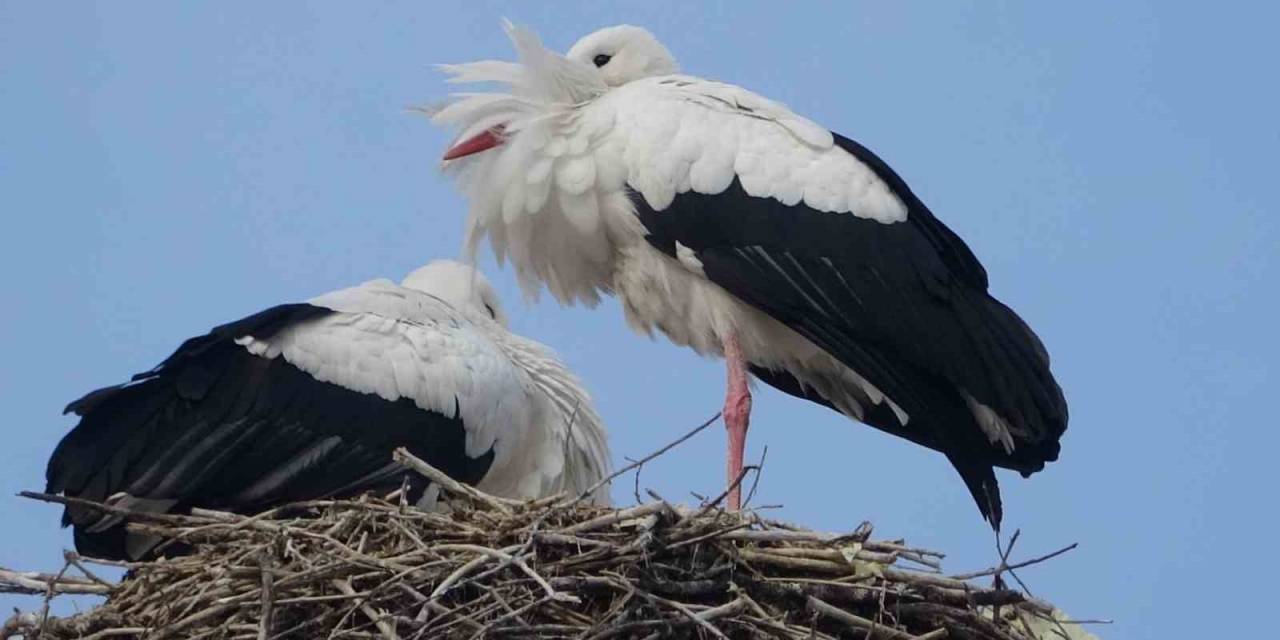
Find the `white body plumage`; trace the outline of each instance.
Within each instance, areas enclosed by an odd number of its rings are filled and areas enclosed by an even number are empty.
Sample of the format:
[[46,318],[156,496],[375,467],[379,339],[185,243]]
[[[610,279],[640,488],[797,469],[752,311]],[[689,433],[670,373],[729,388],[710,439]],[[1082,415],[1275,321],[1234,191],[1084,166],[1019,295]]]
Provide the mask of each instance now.
[[444,66],[454,82],[498,82],[510,87],[507,93],[459,94],[432,117],[461,131],[445,158],[470,202],[467,245],[472,252],[486,235],[498,258],[512,260],[526,294],[535,295],[544,286],[563,303],[596,303],[601,293],[618,295],[630,324],[642,332],[657,330],[700,353],[726,356],[729,371],[725,410],[730,436],[729,478],[740,468],[750,402],[746,373],[790,394],[834,407],[845,415],[944,453],[958,470],[986,518],[998,527],[1001,511],[993,465],[1031,474],[1056,458],[1067,419],[1065,398],[1049,370],[1048,354],[1024,321],[988,293],[986,271],[962,240],[942,224],[888,165],[868,149],[744,88],[680,74],[670,52],[645,30],[629,26],[609,27],[582,38],[564,57],[547,50],[531,32],[507,24],[520,63],[490,61]]
[[[444,66],[456,82],[504,82],[511,86],[511,94],[465,94],[434,114],[434,121],[460,127],[462,140],[498,125],[505,129],[503,146],[496,152],[476,154],[450,163],[469,201],[468,245],[472,252],[486,235],[498,260],[511,259],[525,293],[536,296],[544,284],[560,302],[597,304],[600,292],[617,294],[632,328],[647,334],[658,328],[674,342],[705,355],[722,355],[724,337],[735,331],[749,360],[767,368],[791,370],[806,385],[824,394],[845,414],[861,419],[865,406],[886,401],[883,392],[788,327],[737,299],[705,277],[697,258],[681,250],[675,260],[650,246],[627,188],[635,189],[653,209],[661,211],[682,193],[719,194],[737,177],[749,195],[792,204],[800,202],[824,212],[869,218],[888,224],[905,220],[908,210],[882,180],[858,160],[834,146],[832,133],[779,104],[733,85],[676,74],[674,61],[656,68],[670,74],[640,78],[612,88],[593,76],[590,64],[546,50],[531,32],[508,24],[521,64],[492,61]],[[586,51],[633,28],[595,33],[574,47]],[[653,40],[652,57],[660,59],[666,50]],[[899,406],[891,405],[904,423],[910,418]]]

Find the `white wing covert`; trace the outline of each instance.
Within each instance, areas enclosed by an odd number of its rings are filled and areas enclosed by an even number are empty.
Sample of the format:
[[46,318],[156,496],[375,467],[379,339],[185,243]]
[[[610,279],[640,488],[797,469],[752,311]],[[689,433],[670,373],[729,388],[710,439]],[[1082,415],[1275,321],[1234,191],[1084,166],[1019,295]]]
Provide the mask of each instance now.
[[[278,334],[264,354],[279,353],[296,366],[317,377],[389,399],[410,398],[421,408],[452,416],[456,406],[466,428],[467,456],[478,457],[493,449],[494,459],[489,472],[477,486],[498,494],[538,497],[564,491],[582,492],[608,473],[609,455],[603,424],[578,378],[545,346],[503,330],[491,319],[468,309],[456,308],[435,297],[378,279],[360,286],[327,294],[309,302],[340,312]],[[597,502],[608,503],[606,486],[595,494]]]
[[356,287],[335,291],[310,300],[311,304],[339,312],[286,328],[265,341],[249,336],[236,340],[254,354],[269,358],[280,357],[319,380],[393,401],[402,398],[411,399],[419,408],[453,417],[460,412],[466,426],[466,454],[475,458],[494,448],[496,466],[504,464],[513,453],[507,442],[522,440],[531,420],[528,384],[495,344],[464,315],[433,296],[401,287],[386,280],[374,280]]

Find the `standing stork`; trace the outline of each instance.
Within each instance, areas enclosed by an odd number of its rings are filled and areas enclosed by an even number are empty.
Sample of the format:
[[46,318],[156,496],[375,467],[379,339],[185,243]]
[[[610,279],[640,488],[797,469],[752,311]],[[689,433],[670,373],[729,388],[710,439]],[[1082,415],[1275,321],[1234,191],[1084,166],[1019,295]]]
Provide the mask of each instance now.
[[[1003,513],[993,465],[1032,474],[1057,457],[1067,422],[1067,406],[1040,340],[1016,314],[988,293],[987,273],[962,240],[938,220],[886,163],[866,148],[744,88],[679,73],[672,55],[649,32],[633,26],[609,27],[584,37],[563,57],[544,48],[534,33],[507,24],[520,62],[485,61],[444,66],[454,82],[499,82],[510,86],[506,93],[460,94],[433,114],[434,121],[461,129],[457,141],[443,156],[470,201],[469,248],[487,235],[499,259],[511,259],[527,292],[545,286],[563,303],[596,303],[601,292],[617,294],[631,326],[645,333],[656,328],[680,345],[725,358],[728,372],[724,414],[728,435],[728,478],[739,476],[751,404],[749,375],[792,395],[820,403],[868,425],[941,452],[955,465],[983,515],[997,531]],[[736,489],[729,505],[740,506]]]
[[[55,449],[47,468],[48,491],[136,510],[167,512],[199,507],[250,513],[288,502],[396,489],[407,479],[410,500],[430,508],[439,490],[391,460],[394,448],[403,447],[455,479],[496,495],[523,499],[592,489],[608,472],[609,458],[604,428],[579,380],[543,345],[510,333],[492,286],[475,269],[453,261],[435,261],[411,273],[400,285],[382,279],[325,294],[304,303],[276,306],[185,341],[170,357],[128,383],[96,390],[66,407],[82,419]],[[127,532],[120,519],[89,508],[68,506],[62,524],[73,525],[77,549],[94,557],[137,558],[148,554],[158,540]],[[592,500],[607,504],[607,487],[596,487]]]

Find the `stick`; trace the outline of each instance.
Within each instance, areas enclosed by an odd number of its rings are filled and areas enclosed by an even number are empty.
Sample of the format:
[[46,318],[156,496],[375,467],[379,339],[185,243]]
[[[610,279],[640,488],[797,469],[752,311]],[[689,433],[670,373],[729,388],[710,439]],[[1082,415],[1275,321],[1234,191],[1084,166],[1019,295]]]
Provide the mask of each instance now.
[[260,600],[261,610],[258,633],[258,640],[266,640],[270,639],[274,613],[273,608],[274,595],[273,590],[274,577],[271,568],[270,556],[262,552],[259,556],[261,572],[261,596]]
[[768,446],[766,445],[762,451],[760,460],[756,465],[757,471],[753,477],[753,481],[749,490],[742,502],[742,506],[744,510],[751,501],[755,494],[763,471],[763,467],[767,456]]
[[0,592],[15,593],[30,595],[42,595],[51,590],[57,594],[84,595],[108,595],[114,588],[108,584],[99,584],[90,580],[64,576],[60,577],[48,574],[28,572],[22,573],[0,568]]
[[393,453],[393,460],[429,479],[456,495],[468,497],[495,510],[505,513],[511,513],[511,506],[521,502],[491,496],[472,487],[460,483],[441,471],[412,454],[405,447],[398,447]]
[[560,506],[567,506],[587,498],[600,488],[608,484],[618,477],[641,466],[691,438],[715,422],[720,418],[721,413],[717,412],[716,414],[684,435],[654,452],[618,470],[594,484],[575,498]]
[[951,579],[962,580],[969,580],[975,578],[996,574],[1003,571],[1013,569],[1017,569],[1043,562],[1073,550],[1078,547],[1078,543],[1073,543],[1062,548],[1047,554],[1028,560],[1009,565],[1005,565],[998,567],[994,567],[975,572],[953,575]]
[[558,592],[543,578],[535,572],[528,565],[520,556],[477,545],[460,544],[454,545],[447,544],[434,546],[433,550],[440,551],[455,550],[475,553],[499,559],[508,564],[513,564],[519,568],[545,591],[549,599],[579,604],[580,600],[571,594],[563,594]]
[[659,502],[654,502],[606,514],[565,528],[560,532],[567,534],[576,534],[589,531],[616,524],[626,520],[638,518],[670,509],[670,505]]
[[720,630],[710,623],[708,618],[702,618],[686,606],[678,602],[660,597],[632,587],[628,584],[632,592],[650,601],[673,609],[694,623],[707,631],[713,636],[722,640],[730,640]]
[[707,502],[694,514],[693,519],[699,519],[722,502],[732,491],[739,488],[745,476],[749,472],[754,471],[758,474],[760,469],[754,465],[747,465],[742,468],[734,480],[719,494],[713,499]]
[[865,632],[867,638],[880,638],[886,640],[914,640],[916,636],[892,629],[838,608],[812,596],[807,596],[806,601],[806,608],[811,612],[840,622],[856,630]]
[[[386,616],[378,615],[367,602],[360,602],[358,605],[361,611],[378,629],[384,640],[398,640],[398,635],[394,627],[386,620]],[[348,581],[344,580],[334,580],[330,582],[340,591],[345,595],[354,596],[356,593]]]
[[17,496],[44,502],[60,504],[67,506],[77,506],[96,510],[107,514],[156,522],[198,525],[207,524],[208,520],[170,514],[163,514],[134,510],[100,503],[88,500],[77,498],[30,491],[20,491]]

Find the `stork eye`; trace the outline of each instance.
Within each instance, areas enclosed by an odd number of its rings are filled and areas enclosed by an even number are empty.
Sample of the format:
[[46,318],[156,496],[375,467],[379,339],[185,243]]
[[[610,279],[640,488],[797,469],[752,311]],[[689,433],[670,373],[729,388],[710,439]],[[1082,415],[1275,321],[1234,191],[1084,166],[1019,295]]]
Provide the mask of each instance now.
[[492,319],[496,321],[496,312],[494,308],[489,304],[485,302],[484,306],[486,310]]
[[593,61],[594,65],[598,67],[602,67],[608,63],[611,59],[611,55],[602,54],[594,56]]

